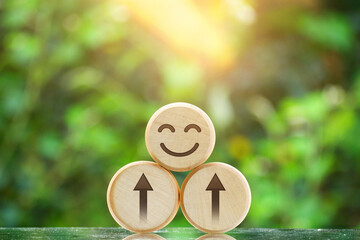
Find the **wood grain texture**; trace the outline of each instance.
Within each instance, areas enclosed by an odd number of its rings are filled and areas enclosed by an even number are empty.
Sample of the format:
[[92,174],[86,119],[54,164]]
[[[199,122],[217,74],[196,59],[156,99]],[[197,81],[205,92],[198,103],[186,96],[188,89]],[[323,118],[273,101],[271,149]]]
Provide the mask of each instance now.
[[[210,233],[220,233],[229,231],[239,225],[246,216],[249,210],[251,201],[251,194],[249,185],[242,173],[235,168],[225,163],[207,163],[195,169],[187,176],[182,185],[180,196],[180,205],[185,217],[195,227],[202,231]],[[218,216],[213,214],[218,209]]]
[[167,169],[174,171],[189,171],[203,163],[208,159],[212,152],[215,144],[215,129],[210,119],[204,111],[193,105],[186,103],[173,103],[164,106],[155,112],[147,124],[145,135],[146,146],[150,154],[155,161]]
[[[147,161],[138,161],[129,164],[121,168],[112,178],[108,187],[107,196],[107,202],[109,210],[113,218],[123,227],[133,232],[145,233],[154,231],[160,229],[168,224],[176,214],[179,207],[179,188],[175,179],[171,173],[156,163]],[[146,212],[145,217],[142,212],[145,207]],[[146,194],[146,201],[142,199]]]

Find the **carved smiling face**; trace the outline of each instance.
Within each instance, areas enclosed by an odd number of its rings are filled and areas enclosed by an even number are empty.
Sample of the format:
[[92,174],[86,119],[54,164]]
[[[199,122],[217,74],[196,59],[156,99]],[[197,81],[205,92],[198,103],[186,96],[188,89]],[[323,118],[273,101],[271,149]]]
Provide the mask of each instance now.
[[205,112],[193,105],[185,103],[174,103],[165,106],[156,111],[149,121],[146,130],[145,139],[148,150],[153,159],[161,165],[173,171],[185,171],[190,170],[206,161],[210,155],[214,147],[215,141],[215,131],[212,122]]
[[[160,147],[164,150],[163,151],[170,155],[177,157],[184,157],[189,155],[196,151],[199,146],[199,143],[196,142],[191,149],[188,150],[183,152],[175,152],[171,150],[170,150],[166,147],[165,143],[160,143]],[[184,128],[184,132],[188,132],[191,128],[193,128],[197,130],[197,132],[201,132],[201,128],[198,125],[194,124],[189,124]],[[164,128],[168,128],[171,132],[175,132],[175,129],[172,125],[168,124],[163,124],[159,127],[158,132],[162,132],[162,131]]]

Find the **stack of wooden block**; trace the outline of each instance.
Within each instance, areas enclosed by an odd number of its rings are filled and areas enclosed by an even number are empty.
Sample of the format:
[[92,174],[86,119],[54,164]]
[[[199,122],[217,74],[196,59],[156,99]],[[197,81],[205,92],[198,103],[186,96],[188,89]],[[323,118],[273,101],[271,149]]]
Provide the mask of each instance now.
[[[219,233],[229,231],[241,223],[249,211],[251,200],[250,188],[246,179],[239,170],[225,163],[215,162],[203,164],[212,153],[215,143],[215,129],[208,115],[196,106],[186,103],[173,103],[165,106],[156,111],[148,122],[145,135],[146,146],[151,156],[156,162],[144,161],[137,161],[129,164],[118,170],[111,180],[107,192],[107,202],[109,210],[115,221],[128,230],[135,232],[151,232],[162,228],[172,221],[177,212],[180,204],[183,213],[187,220],[195,227],[202,231],[210,233]],[[184,181],[180,190],[177,182],[170,171],[191,171]]]

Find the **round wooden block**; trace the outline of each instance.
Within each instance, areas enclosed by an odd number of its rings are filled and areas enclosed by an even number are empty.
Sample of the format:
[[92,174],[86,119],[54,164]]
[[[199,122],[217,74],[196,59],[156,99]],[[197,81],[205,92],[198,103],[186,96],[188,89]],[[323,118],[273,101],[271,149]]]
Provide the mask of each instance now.
[[241,223],[246,216],[249,210],[251,201],[251,194],[249,185],[242,173],[235,168],[225,163],[209,163],[201,166],[192,171],[186,178],[182,185],[180,197],[180,204],[184,215],[192,225],[202,231],[210,233],[219,233],[226,232],[234,228]]
[[212,153],[215,143],[215,129],[210,119],[204,111],[193,105],[186,103],[173,103],[164,106],[155,112],[147,124],[145,136],[147,149],[154,160],[167,169],[175,171],[188,171],[198,166],[207,160]]
[[145,233],[154,231],[160,229],[168,224],[175,216],[179,207],[179,188],[175,178],[171,173],[156,163],[147,161],[137,161],[127,165],[118,170],[111,180],[107,192],[107,202],[110,213],[117,223],[123,227],[133,232]]

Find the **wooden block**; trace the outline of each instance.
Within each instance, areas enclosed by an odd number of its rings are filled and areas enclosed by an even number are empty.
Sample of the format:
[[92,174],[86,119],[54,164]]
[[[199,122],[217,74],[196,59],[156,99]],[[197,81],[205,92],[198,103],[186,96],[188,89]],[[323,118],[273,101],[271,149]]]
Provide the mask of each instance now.
[[167,169],[175,171],[189,171],[203,163],[208,159],[212,152],[215,144],[215,129],[210,119],[204,111],[193,105],[186,103],[173,103],[164,106],[155,112],[149,121],[146,130],[145,137],[147,149],[154,160]]
[[137,161],[127,165],[118,170],[111,180],[107,192],[107,202],[110,213],[117,223],[123,227],[133,232],[145,233],[154,231],[160,229],[168,224],[176,214],[179,207],[179,188],[175,178],[171,173],[156,163],[147,161]]
[[122,240],[166,240],[166,239],[156,234],[144,233],[137,233],[139,234],[134,234],[127,237]]
[[180,204],[184,215],[192,225],[202,231],[210,233],[219,233],[226,232],[234,228],[240,224],[246,216],[249,210],[251,201],[251,194],[249,185],[242,173],[235,168],[225,163],[207,163],[195,169],[187,176],[182,185],[180,197]]

